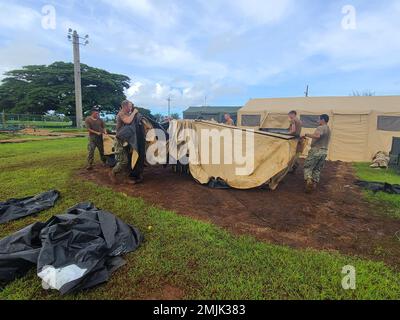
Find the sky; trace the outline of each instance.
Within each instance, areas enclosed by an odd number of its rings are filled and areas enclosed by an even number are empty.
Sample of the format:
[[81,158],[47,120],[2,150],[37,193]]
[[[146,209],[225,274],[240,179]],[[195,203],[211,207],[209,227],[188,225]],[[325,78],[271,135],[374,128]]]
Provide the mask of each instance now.
[[5,71],[31,64],[49,64],[55,61],[72,61],[72,47],[67,38],[68,28],[76,29],[82,37],[88,33],[90,43],[81,49],[81,61],[89,65],[129,76],[132,85],[125,94],[137,104],[163,114],[167,113],[167,97],[171,97],[172,112],[181,112],[189,106],[242,106],[251,98],[304,96],[305,87],[309,85],[309,96],[349,96],[355,91],[369,91],[379,95],[400,95],[400,1],[390,0],[279,0],[167,0],[76,0],[52,1],[30,0],[0,0],[0,80]]

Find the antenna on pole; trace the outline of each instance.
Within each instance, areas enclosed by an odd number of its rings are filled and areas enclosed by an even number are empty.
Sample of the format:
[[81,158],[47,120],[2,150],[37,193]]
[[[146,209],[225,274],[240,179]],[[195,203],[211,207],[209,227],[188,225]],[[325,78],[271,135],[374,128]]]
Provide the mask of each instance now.
[[303,93],[305,93],[305,97],[309,97],[309,85],[306,86],[306,91]]

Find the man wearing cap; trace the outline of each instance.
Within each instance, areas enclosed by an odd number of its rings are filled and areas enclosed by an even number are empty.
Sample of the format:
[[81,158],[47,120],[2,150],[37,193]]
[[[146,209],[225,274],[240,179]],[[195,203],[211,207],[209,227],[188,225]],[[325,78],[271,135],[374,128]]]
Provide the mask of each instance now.
[[100,111],[98,107],[93,107],[91,111],[91,115],[85,119],[85,126],[89,133],[88,153],[87,164],[87,170],[93,170],[94,156],[95,151],[96,147],[99,151],[101,160],[105,165],[106,161],[106,157],[104,156],[103,139],[103,134],[107,134],[103,120],[100,117]]

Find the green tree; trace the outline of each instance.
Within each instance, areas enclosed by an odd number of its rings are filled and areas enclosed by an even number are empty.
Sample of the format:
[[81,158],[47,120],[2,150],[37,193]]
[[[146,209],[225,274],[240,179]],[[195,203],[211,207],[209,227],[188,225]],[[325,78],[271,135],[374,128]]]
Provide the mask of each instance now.
[[[0,86],[0,109],[4,109],[7,112],[44,114],[50,110],[55,110],[57,113],[71,116],[75,115],[74,71],[72,63],[56,62],[48,66],[42,65],[32,65],[23,67],[17,70],[13,70],[5,73],[6,78],[2,82]],[[102,105],[102,111],[111,113],[118,111],[121,101],[125,99],[124,89],[129,88],[129,77],[123,75],[110,73],[104,70],[81,64],[83,108],[85,113],[94,105]]]
[[180,117],[179,113],[172,113],[171,116],[172,119],[179,120],[180,118]]

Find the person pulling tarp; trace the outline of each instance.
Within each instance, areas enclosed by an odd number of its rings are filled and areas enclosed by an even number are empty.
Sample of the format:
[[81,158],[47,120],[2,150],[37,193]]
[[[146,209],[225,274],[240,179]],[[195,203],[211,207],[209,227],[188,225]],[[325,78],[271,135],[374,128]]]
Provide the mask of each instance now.
[[59,191],[55,190],[51,190],[46,192],[33,196],[17,199],[10,199],[5,202],[0,202],[0,224],[6,223],[15,220],[23,218],[40,212],[49,208],[53,207],[56,201],[60,195]]
[[136,250],[144,239],[139,230],[125,223],[111,213],[98,209],[91,203],[81,203],[67,210],[65,214],[54,216],[44,223],[40,222],[35,223],[7,237],[0,240],[0,280],[7,283],[26,274],[32,267],[37,266],[37,274],[42,280],[43,287],[60,290],[61,295],[92,287],[107,281],[112,273],[124,264],[124,260],[119,256]]

